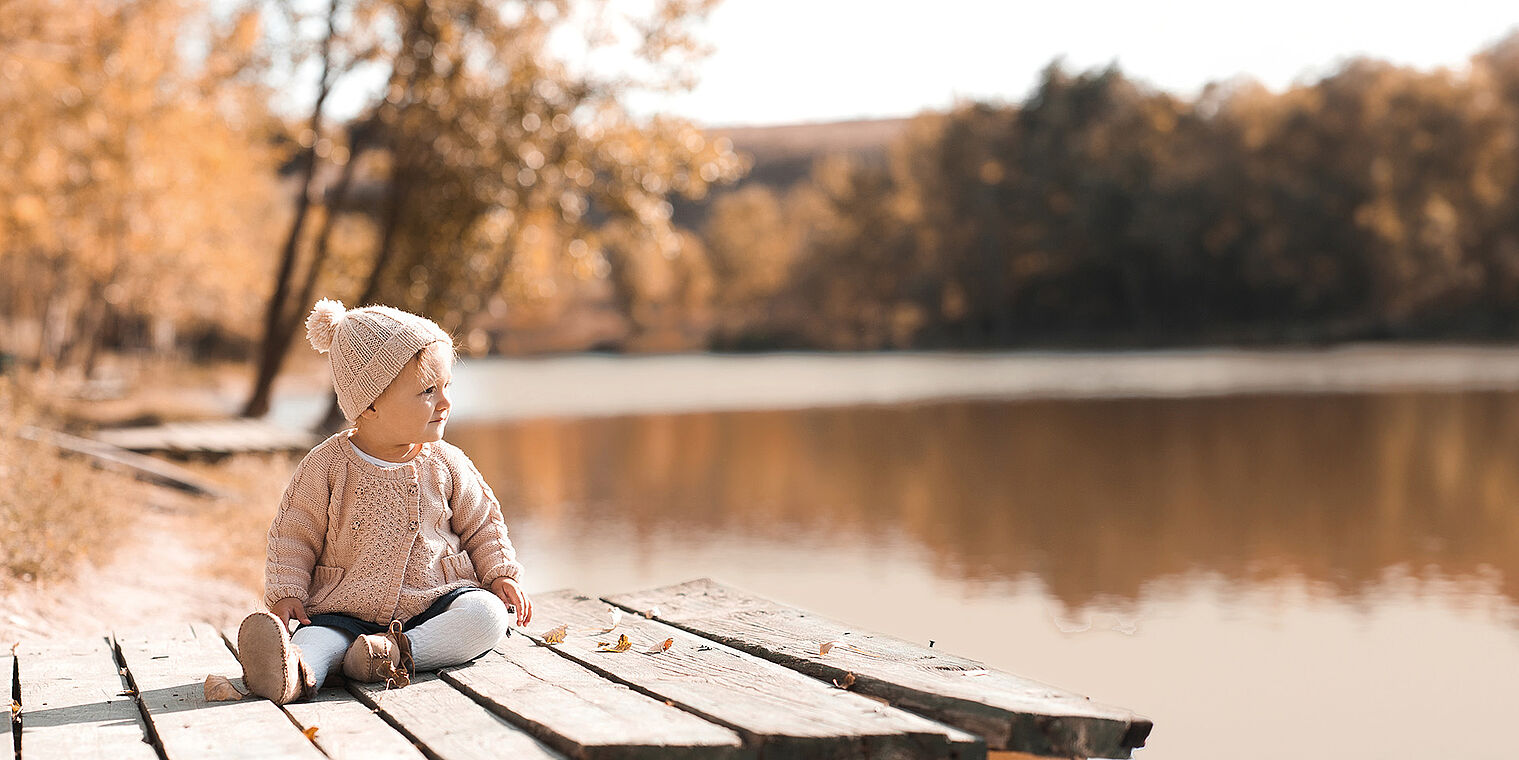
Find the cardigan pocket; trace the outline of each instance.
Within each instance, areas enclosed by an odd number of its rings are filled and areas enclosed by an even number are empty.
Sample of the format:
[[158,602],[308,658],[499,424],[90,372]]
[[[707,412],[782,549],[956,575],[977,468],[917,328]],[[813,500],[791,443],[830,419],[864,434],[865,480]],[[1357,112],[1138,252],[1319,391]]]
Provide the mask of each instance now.
[[307,606],[315,606],[321,604],[336,590],[345,572],[343,568],[319,565],[314,567],[311,590],[308,596]]
[[461,551],[443,556],[442,564],[446,582],[450,583],[463,580],[478,583],[478,578],[471,560],[466,552]]

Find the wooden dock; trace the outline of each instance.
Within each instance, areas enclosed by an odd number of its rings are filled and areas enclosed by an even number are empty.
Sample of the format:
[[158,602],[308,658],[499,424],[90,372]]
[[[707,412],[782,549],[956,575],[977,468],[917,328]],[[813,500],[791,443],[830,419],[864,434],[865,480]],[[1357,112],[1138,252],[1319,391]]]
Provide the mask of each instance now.
[[218,455],[253,452],[304,451],[319,443],[319,437],[308,431],[286,427],[258,419],[231,419],[196,422],[183,422],[144,427],[118,428],[98,431],[94,436],[95,440],[118,448],[141,453],[165,453],[179,456]]
[[208,480],[172,463],[95,440],[77,437],[57,431],[24,425],[20,430],[21,438],[50,445],[62,450],[85,457],[97,467],[126,474],[143,481],[174,488],[203,497],[218,498],[224,496],[223,490]]
[[[208,703],[202,685],[208,673],[240,677],[234,631],[220,632],[206,625],[124,629],[105,636],[68,641],[23,642],[0,658],[0,679],[11,678],[13,740],[16,759],[67,758],[404,758],[457,759],[488,758],[981,758],[987,755],[1128,758],[1150,733],[1150,720],[957,657],[848,626],[704,580],[597,600],[568,590],[535,595],[533,629],[507,636],[490,652],[473,662],[419,677],[402,690],[355,684],[324,688],[315,700],[280,707],[258,697]],[[544,634],[561,624],[569,627],[562,643],[545,642]],[[622,651],[602,651],[621,635],[632,644]],[[627,612],[615,622],[608,602]]]

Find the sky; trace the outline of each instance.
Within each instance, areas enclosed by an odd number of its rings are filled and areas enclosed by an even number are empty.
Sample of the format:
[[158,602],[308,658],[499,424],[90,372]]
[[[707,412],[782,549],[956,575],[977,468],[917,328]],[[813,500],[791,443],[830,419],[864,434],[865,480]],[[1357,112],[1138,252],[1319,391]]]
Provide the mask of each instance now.
[[[946,109],[961,100],[1022,101],[1047,65],[1058,58],[1075,71],[1116,63],[1128,77],[1183,96],[1196,95],[1208,82],[1248,76],[1275,90],[1332,73],[1342,62],[1359,54],[1423,69],[1464,66],[1471,55],[1519,29],[1519,1],[1463,0],[1417,3],[1380,0],[1278,0],[1235,4],[1224,0],[1040,0],[723,0],[698,32],[716,51],[699,68],[695,90],[673,96],[640,94],[627,104],[640,116],[669,111],[707,126],[764,125],[907,116],[929,109]],[[385,72],[376,69],[349,79],[329,101],[330,116],[350,118],[383,87]],[[275,106],[291,114],[303,114],[314,94],[314,69],[287,81]],[[654,0],[608,0],[612,13],[646,12]],[[300,6],[325,7],[323,0],[294,0]]]
[[1195,95],[1207,82],[1247,75],[1276,90],[1327,74],[1346,59],[1361,54],[1423,69],[1464,66],[1472,54],[1519,28],[1519,3],[1462,0],[1422,3],[1357,0],[1276,0],[1270,3],[1231,3],[1218,0],[1128,1],[917,0],[724,0],[707,22],[704,37],[717,48],[700,70],[700,82],[692,92],[673,97],[641,98],[632,103],[639,112],[670,111],[709,126],[811,122],[910,115],[926,109],[943,109],[960,99],[1020,101],[1030,92],[1043,68],[1059,56],[1077,70],[1116,62],[1127,75],[1181,95]]

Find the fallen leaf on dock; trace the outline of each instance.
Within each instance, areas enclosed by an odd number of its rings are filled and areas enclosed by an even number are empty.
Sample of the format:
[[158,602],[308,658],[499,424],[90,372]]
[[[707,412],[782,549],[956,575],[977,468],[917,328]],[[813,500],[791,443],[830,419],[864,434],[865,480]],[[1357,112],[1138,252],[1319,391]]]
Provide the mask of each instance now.
[[667,638],[667,639],[654,645],[651,649],[650,649],[645,653],[654,654],[664,652],[671,648],[674,642],[673,638]]
[[625,634],[621,634],[616,644],[605,642],[598,642],[598,651],[613,652],[624,652],[631,648],[631,642]]
[[204,695],[207,702],[235,701],[243,699],[246,695],[239,690],[226,676],[211,674],[206,677],[204,684]]
[[827,655],[834,646],[843,643],[839,640],[831,640],[833,641],[823,642],[819,648],[819,656]]
[[11,713],[13,717],[21,711],[22,707],[20,703],[16,700],[12,700],[10,705]]
[[611,623],[610,627],[606,628],[599,632],[601,634],[609,633],[615,630],[620,623],[624,613],[621,609],[615,608],[609,608],[611,619]]
[[544,633],[542,638],[545,644],[558,644],[563,643],[568,631],[568,627],[566,623]]
[[847,690],[853,685],[856,679],[854,675],[851,672],[846,674],[842,679],[834,679],[833,684],[838,688]]
[[661,614],[659,606],[654,606],[643,613],[644,617],[651,619],[657,617]]
[[319,729],[317,726],[312,726],[303,730],[303,733],[308,740],[314,741]]

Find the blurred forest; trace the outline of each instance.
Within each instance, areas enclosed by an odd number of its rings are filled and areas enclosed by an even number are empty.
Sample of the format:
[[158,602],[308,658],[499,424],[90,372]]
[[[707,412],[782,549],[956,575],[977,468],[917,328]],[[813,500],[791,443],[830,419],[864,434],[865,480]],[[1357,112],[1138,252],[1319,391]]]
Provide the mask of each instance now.
[[1365,59],[1349,61],[1331,76],[1277,94],[1247,80],[1212,84],[1194,101],[1150,90],[1113,68],[1074,74],[1053,63],[1027,101],[1013,106],[969,102],[948,113],[918,115],[880,159],[861,153],[820,160],[806,180],[779,192],[755,185],[715,199],[701,229],[713,260],[776,260],[786,275],[779,282],[766,272],[719,288],[729,305],[760,292],[759,309],[722,310],[714,344],[822,346],[838,349],[1312,342],[1390,338],[1500,338],[1515,335],[1519,291],[1519,35],[1475,55],[1468,70],[1425,72]]
[[[1519,315],[1519,34],[1478,53],[1463,70],[1420,71],[1362,58],[1281,93],[1244,80],[1213,84],[1194,100],[1152,90],[1114,68],[1073,73],[1055,61],[1024,103],[972,103],[863,131],[890,143],[874,153],[822,142],[769,163],[734,150],[739,130],[704,130],[678,117],[636,117],[626,106],[631,93],[689,87],[706,51],[697,33],[714,0],[659,0],[643,18],[623,18],[595,0],[325,0],[202,5],[185,0],[8,0],[0,15],[0,357],[88,375],[103,349],[256,360],[259,373],[246,413],[267,410],[269,389],[315,297],[391,304],[433,315],[473,353],[581,350],[984,348],[1310,342],[1388,338],[1509,338]],[[335,119],[326,100],[359,75],[384,74],[354,118]],[[591,51],[623,45],[626,64],[609,73],[575,64],[556,43],[569,35]],[[293,115],[272,106],[298,78],[314,93]]]

